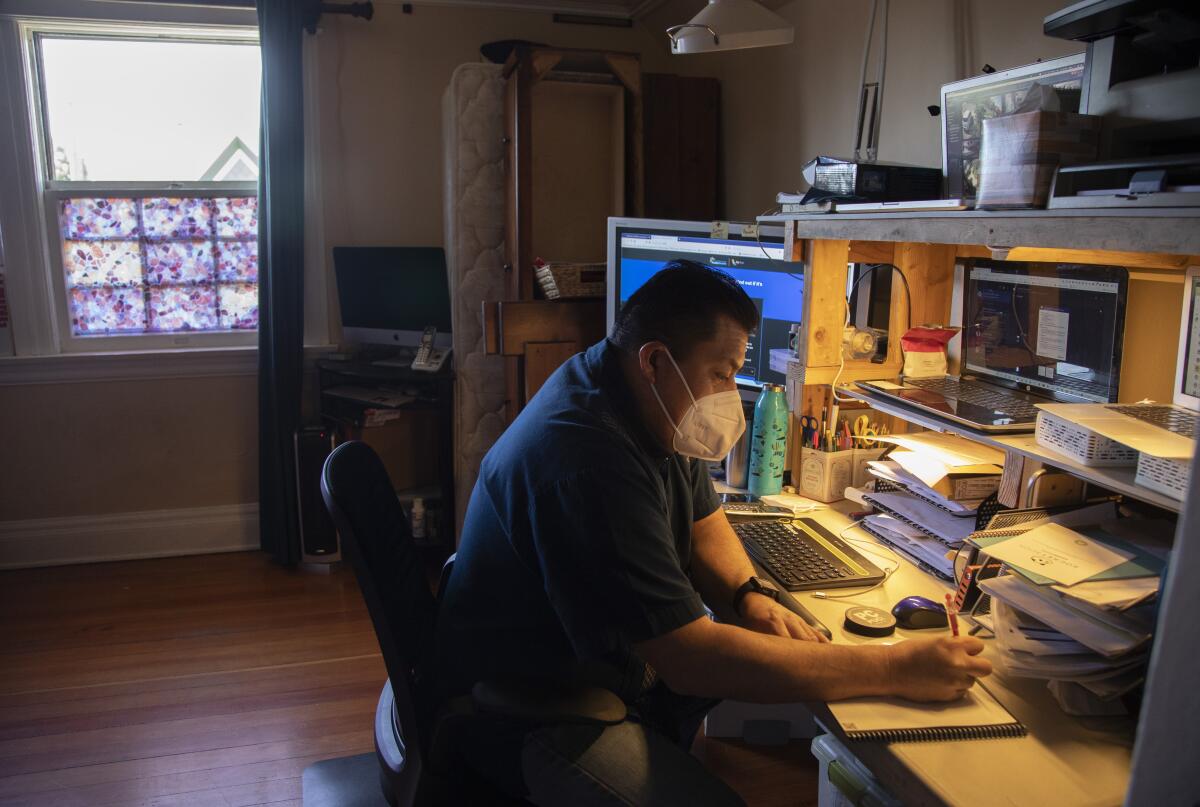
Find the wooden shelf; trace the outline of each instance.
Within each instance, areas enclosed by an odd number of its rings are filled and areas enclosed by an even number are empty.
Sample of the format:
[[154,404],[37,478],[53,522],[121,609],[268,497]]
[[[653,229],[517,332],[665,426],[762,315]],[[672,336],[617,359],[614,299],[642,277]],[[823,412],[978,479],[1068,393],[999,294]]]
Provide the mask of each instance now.
[[797,238],[983,246],[993,248],[1030,247],[1140,253],[1161,253],[1189,256],[1200,255],[1200,208],[1160,208],[1152,210],[1095,209],[1083,211],[1055,210],[918,212],[914,213],[806,214],[784,214],[758,217],[761,223],[794,223]]
[[954,434],[1006,451],[1013,451],[1027,457],[1061,469],[1104,488],[1176,513],[1182,510],[1182,502],[1135,484],[1135,469],[1131,467],[1090,467],[1039,445],[1033,434],[993,435],[966,428],[850,387],[839,387],[839,393],[867,403],[874,409],[935,431]]

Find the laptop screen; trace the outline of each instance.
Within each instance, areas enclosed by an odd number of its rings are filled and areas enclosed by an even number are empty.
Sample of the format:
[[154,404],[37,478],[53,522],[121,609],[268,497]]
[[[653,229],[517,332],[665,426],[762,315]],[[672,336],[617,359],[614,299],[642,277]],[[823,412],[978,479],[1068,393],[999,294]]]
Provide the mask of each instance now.
[[1193,271],[1187,277],[1187,318],[1181,326],[1187,330],[1183,346],[1182,367],[1180,385],[1182,394],[1200,398],[1200,274]]
[[1128,274],[1125,268],[1068,264],[975,261],[968,267],[963,336],[963,372],[983,376],[1006,385],[1091,402],[1115,402],[1117,398]]

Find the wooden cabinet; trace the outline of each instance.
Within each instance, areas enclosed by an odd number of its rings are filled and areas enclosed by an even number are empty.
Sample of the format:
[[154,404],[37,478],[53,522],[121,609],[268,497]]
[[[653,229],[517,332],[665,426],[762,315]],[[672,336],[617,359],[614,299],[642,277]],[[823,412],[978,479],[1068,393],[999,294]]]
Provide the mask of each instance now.
[[711,221],[723,217],[719,194],[720,100],[720,84],[716,78],[689,77],[666,74],[642,74],[643,138],[645,161],[645,217],[694,221]]
[[631,54],[530,47],[516,49],[506,65],[506,300],[484,302],[484,316],[488,350],[506,357],[506,412],[510,422],[561,361],[604,337],[604,299],[559,301],[537,300],[533,261],[602,262],[607,258],[606,221],[609,216],[643,215],[641,74],[637,56]]

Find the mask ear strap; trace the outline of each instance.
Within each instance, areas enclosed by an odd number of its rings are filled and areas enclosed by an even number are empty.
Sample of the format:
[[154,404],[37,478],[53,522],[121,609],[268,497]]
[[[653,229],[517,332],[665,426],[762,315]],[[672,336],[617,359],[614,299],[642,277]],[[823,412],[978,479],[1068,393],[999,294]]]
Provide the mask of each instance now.
[[651,389],[662,410],[664,415],[672,426],[675,433],[678,434],[679,430],[679,427],[671,417],[656,388],[656,384],[651,384]]
[[666,348],[666,353],[669,359],[680,378],[694,406],[698,403],[695,398],[686,379],[674,358],[669,348]]

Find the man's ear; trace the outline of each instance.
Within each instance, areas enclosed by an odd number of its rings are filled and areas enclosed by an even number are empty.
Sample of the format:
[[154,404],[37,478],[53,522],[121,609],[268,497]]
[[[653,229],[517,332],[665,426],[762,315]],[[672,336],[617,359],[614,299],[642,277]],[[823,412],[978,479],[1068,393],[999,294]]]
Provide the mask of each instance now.
[[638,352],[639,372],[650,384],[656,384],[659,370],[667,359],[663,354],[667,349],[664,343],[660,341],[651,341],[642,345]]

